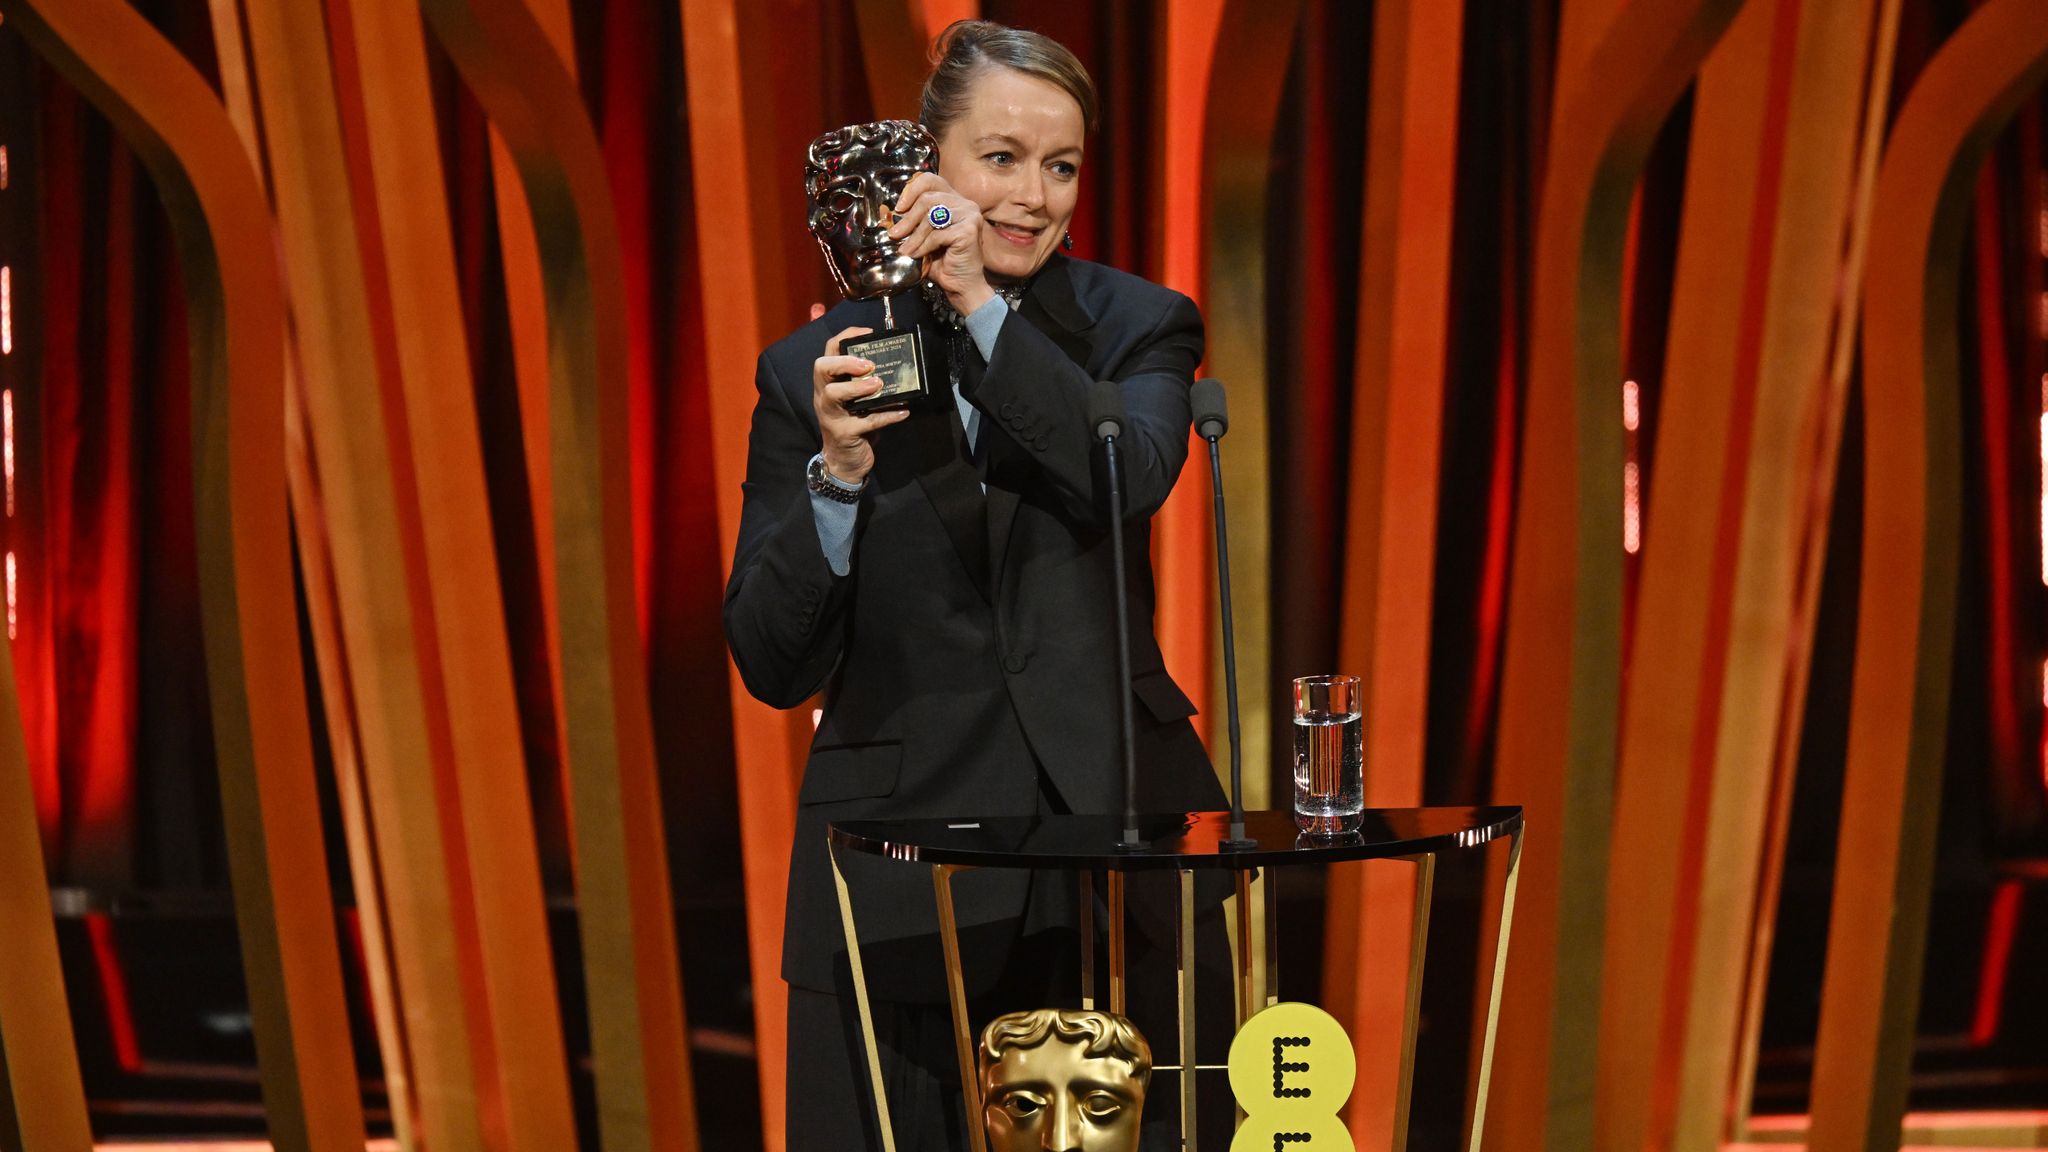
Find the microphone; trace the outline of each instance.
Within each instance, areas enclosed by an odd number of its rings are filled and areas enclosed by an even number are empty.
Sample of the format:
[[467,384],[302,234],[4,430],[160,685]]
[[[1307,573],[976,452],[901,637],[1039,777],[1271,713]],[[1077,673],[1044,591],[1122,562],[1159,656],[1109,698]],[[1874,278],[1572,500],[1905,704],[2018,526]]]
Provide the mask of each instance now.
[[1117,454],[1117,440],[1122,434],[1124,408],[1120,387],[1116,381],[1095,381],[1089,392],[1089,422],[1104,447],[1107,467],[1107,501],[1113,553],[1113,575],[1118,664],[1117,692],[1121,711],[1121,746],[1124,776],[1123,831],[1116,847],[1121,851],[1143,851],[1150,845],[1139,836],[1135,806],[1136,771],[1135,758],[1135,723],[1131,676],[1131,664],[1123,528],[1124,509]]
[[1257,841],[1247,837],[1242,804],[1242,764],[1239,708],[1230,577],[1228,560],[1224,486],[1220,464],[1220,438],[1227,432],[1228,420],[1225,390],[1221,382],[1211,377],[1195,381],[1190,396],[1196,432],[1208,441],[1210,458],[1227,701],[1227,723],[1230,745],[1231,822],[1228,837],[1222,843],[1223,848],[1241,850],[1257,847]]

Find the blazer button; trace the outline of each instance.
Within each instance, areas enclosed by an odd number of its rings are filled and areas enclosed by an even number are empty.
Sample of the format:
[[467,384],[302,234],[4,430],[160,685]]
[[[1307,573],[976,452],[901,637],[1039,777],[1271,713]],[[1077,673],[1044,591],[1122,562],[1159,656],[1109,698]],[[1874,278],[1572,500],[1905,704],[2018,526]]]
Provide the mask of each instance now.
[[1013,417],[1016,411],[1014,403],[1006,402],[1001,405],[999,410],[1001,417],[1007,420]]
[[1014,652],[1007,655],[1004,660],[1004,667],[1010,674],[1021,674],[1027,666],[1027,658],[1023,654]]
[[1049,450],[1050,441],[1048,437],[1040,436],[1034,443],[1034,448],[1041,452]]

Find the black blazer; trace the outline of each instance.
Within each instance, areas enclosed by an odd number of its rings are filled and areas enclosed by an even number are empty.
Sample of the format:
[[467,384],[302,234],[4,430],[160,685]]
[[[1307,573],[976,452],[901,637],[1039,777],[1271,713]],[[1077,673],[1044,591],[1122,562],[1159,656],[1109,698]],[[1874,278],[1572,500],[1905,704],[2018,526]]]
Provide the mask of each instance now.
[[[741,526],[724,609],[725,630],[745,685],[765,703],[791,708],[823,688],[826,702],[802,781],[789,885],[782,975],[793,984],[828,992],[845,947],[824,839],[828,820],[865,818],[1030,815],[1040,807],[1040,769],[1070,811],[1112,813],[1122,810],[1111,549],[1100,497],[1104,471],[1086,416],[1092,381],[1119,380],[1127,411],[1119,446],[1127,512],[1127,578],[1138,733],[1140,811],[1216,810],[1226,801],[1189,721],[1195,708],[1166,672],[1153,630],[1154,598],[1148,520],[1166,499],[1187,455],[1190,381],[1203,353],[1201,317],[1187,297],[1107,267],[1057,255],[1034,279],[986,364],[962,335],[961,391],[981,412],[976,453],[969,453],[947,382],[948,335],[915,302],[897,318],[921,327],[940,395],[876,437],[876,463],[859,506],[849,575],[835,578],[822,552],[803,472],[819,444],[810,369],[830,335],[853,324],[881,328],[879,302],[846,302],[767,349],[760,358]],[[861,924],[866,973],[879,996],[939,999],[929,870],[842,854]],[[955,881],[971,980],[983,987],[1021,926],[1026,874],[983,870]]]

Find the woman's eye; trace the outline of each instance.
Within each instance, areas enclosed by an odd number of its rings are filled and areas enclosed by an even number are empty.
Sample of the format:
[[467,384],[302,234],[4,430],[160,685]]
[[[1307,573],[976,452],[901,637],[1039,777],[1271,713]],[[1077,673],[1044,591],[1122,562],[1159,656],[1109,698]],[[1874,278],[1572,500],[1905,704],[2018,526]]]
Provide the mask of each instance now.
[[1061,179],[1071,180],[1078,175],[1078,166],[1070,162],[1057,162],[1052,167],[1054,174]]
[[1011,154],[1005,151],[997,151],[986,155],[985,160],[991,164],[1000,167],[1005,167],[1011,164],[1014,158]]

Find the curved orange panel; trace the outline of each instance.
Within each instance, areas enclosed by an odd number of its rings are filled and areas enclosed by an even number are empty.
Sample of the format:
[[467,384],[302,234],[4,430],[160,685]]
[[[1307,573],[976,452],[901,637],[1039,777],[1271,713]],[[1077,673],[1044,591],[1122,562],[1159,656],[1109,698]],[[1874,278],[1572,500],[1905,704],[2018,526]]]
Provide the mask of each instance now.
[[58,950],[14,667],[13,645],[0,643],[0,922],[8,927],[0,936],[0,1131],[19,1141],[20,1152],[88,1152],[91,1134]]
[[1536,238],[1527,412],[1523,435],[1494,795],[1528,810],[1529,838],[1523,862],[1514,953],[1509,964],[1488,1140],[1497,1147],[1579,1149],[1593,1146],[1592,1101],[1607,860],[1617,737],[1622,591],[1621,509],[1622,429],[1614,416],[1620,364],[1620,270],[1631,195],[1651,143],[1676,100],[1740,5],[1736,0],[1643,0],[1616,14],[1580,71],[1560,76]]
[[193,367],[197,536],[208,669],[232,874],[272,1140],[281,1150],[354,1151],[365,1139],[345,1010],[307,723],[284,500],[283,419],[284,317],[268,209],[246,151],[212,90],[177,50],[120,0],[11,0],[0,8],[56,67],[109,117],[149,167],[176,234],[190,313]]
[[426,0],[427,21],[510,149],[524,187],[539,247],[549,323],[551,464],[565,749],[571,790],[576,878],[602,1142],[615,1152],[696,1148],[695,1113],[633,567],[626,312],[622,256],[603,156],[575,83],[540,24],[522,0]]
[[1863,551],[1847,767],[1813,1088],[1814,1110],[1809,1146],[1817,1152],[1862,1152],[1899,1143],[1920,991],[1947,725],[1961,513],[1957,291],[1974,178],[1996,133],[2048,73],[2048,23],[2037,0],[1989,0],[1946,42],[1915,83],[1894,125],[1877,184],[1870,232],[1884,241],[1872,247],[1863,287],[1865,435]]

